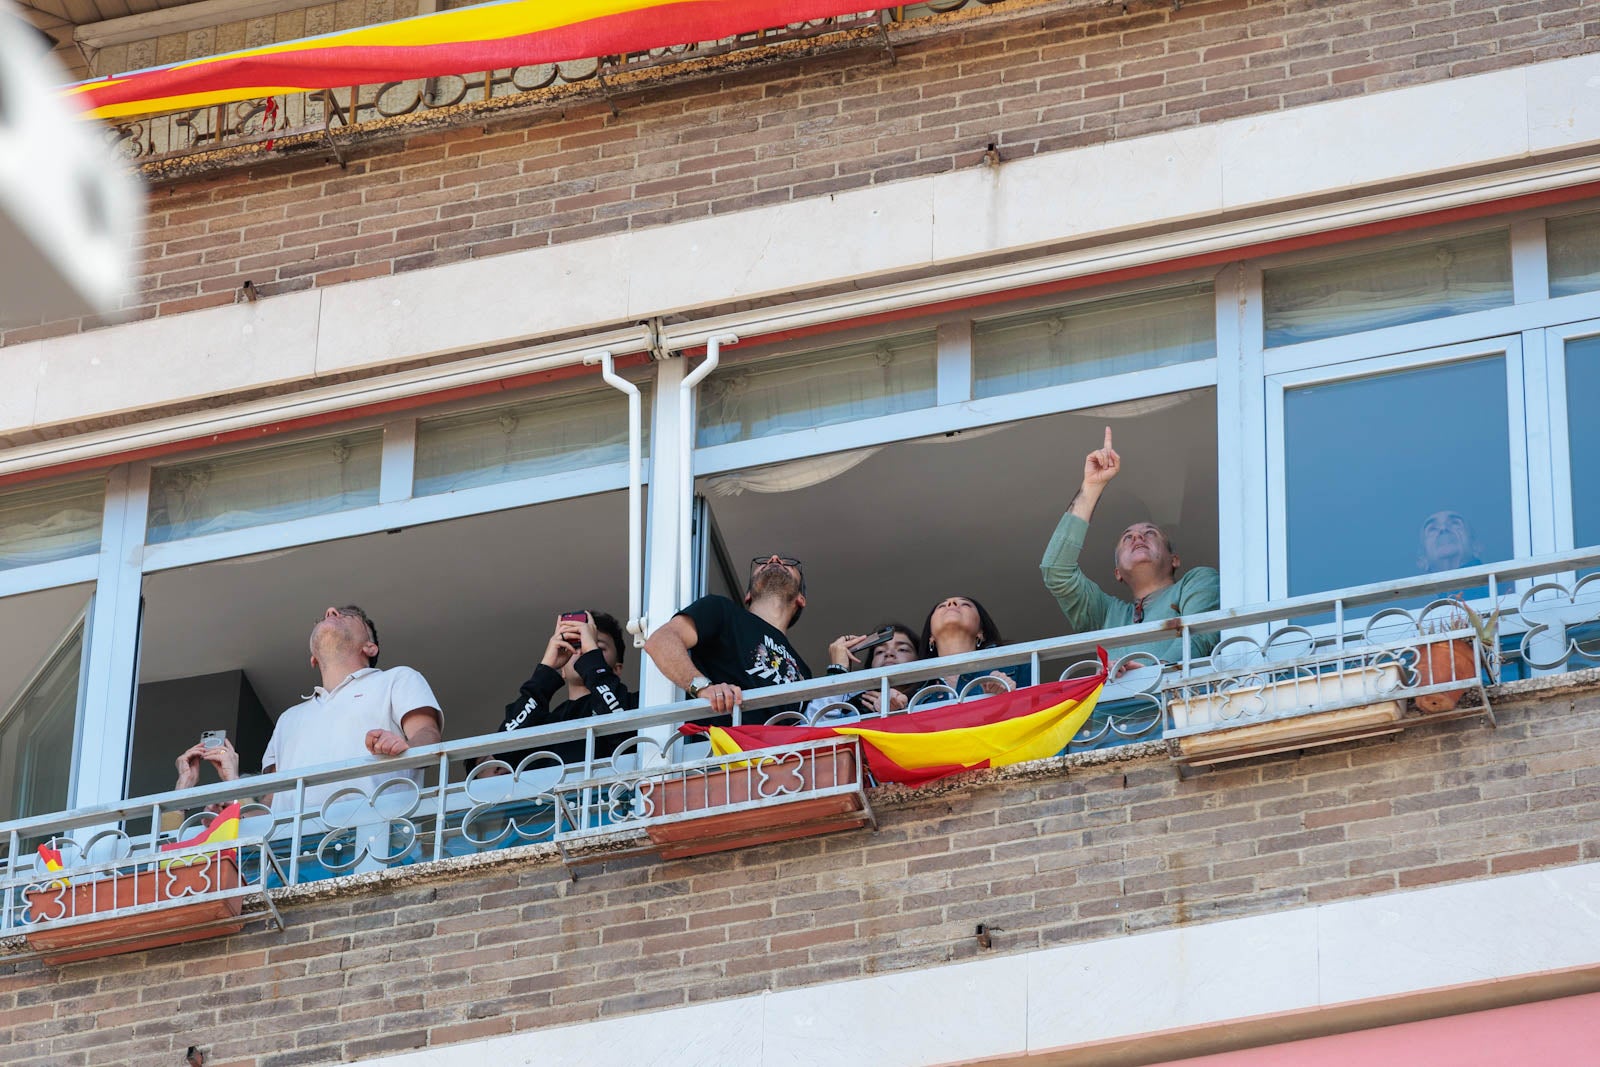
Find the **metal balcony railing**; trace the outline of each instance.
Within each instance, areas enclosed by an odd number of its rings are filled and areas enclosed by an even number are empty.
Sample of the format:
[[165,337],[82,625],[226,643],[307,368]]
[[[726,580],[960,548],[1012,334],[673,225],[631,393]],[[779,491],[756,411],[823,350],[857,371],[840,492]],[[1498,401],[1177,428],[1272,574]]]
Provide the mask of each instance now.
[[[1451,714],[1488,714],[1489,685],[1497,679],[1566,672],[1600,664],[1600,576],[1577,577],[1600,564],[1600,547],[1218,611],[1173,622],[1139,624],[754,690],[734,716],[781,707],[777,722],[815,722],[858,713],[847,697],[874,688],[887,708],[891,687],[914,692],[907,715],[949,699],[975,699],[999,680],[984,678],[958,693],[941,678],[1025,664],[1033,681],[1097,672],[1099,647],[1114,657],[1099,708],[1068,750],[1165,737],[1177,760],[1197,763],[1328,739],[1385,732],[1439,719],[1418,709],[1452,697],[1461,702]],[[368,793],[352,785],[312,808],[303,803],[307,788],[371,777],[375,764],[364,759],[0,823],[0,937],[43,920],[23,903],[27,894],[52,879],[33,858],[38,843],[57,841],[69,874],[158,859],[161,842],[187,839],[206,819],[205,805],[244,800],[240,834],[268,842],[279,873],[260,885],[292,884],[534,843],[570,849],[682,819],[693,805],[661,803],[742,771],[748,776],[741,799],[703,793],[700,807],[783,803],[831,789],[861,790],[860,773],[794,785],[779,763],[743,755],[719,760],[676,734],[678,724],[711,714],[705,701],[687,701],[623,714],[462,739],[414,750],[381,764],[388,771],[425,770],[426,784],[395,776]],[[1162,665],[1139,645],[1171,638],[1174,633],[1224,635],[1211,656]],[[1323,725],[1318,716],[1364,708],[1378,719]],[[587,758],[569,765],[548,749],[565,742],[582,743]],[[632,734],[607,758],[596,758],[598,738]],[[532,748],[517,766],[468,763]],[[151,832],[172,811],[188,814],[177,832]],[[260,802],[267,793],[280,794],[276,808]]]

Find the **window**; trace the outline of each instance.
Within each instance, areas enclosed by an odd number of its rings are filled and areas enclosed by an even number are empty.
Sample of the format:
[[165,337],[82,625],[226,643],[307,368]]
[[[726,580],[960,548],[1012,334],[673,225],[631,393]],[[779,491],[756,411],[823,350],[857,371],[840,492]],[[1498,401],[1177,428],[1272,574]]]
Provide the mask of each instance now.
[[92,554],[99,551],[104,499],[104,482],[99,478],[40,488],[31,488],[0,494],[0,570]]
[[[419,496],[627,461],[629,444],[628,403],[623,393],[610,389],[549,398],[420,421],[418,425],[414,493]],[[642,387],[642,404],[647,412],[651,391]],[[647,452],[649,417],[643,419]]]
[[1311,593],[1511,558],[1514,554],[1513,506],[1506,356],[1501,355],[1288,388],[1282,397],[1288,595]]
[[88,586],[75,586],[0,600],[0,617],[8,638],[0,652],[0,822],[67,808],[78,710]]
[[1566,378],[1568,439],[1571,474],[1571,490],[1574,546],[1579,547],[1600,545],[1600,468],[1596,468],[1595,457],[1600,456],[1600,423],[1590,409],[1595,399],[1600,397],[1600,336],[1566,342]]
[[1268,270],[1264,276],[1265,343],[1269,348],[1509,305],[1513,302],[1509,232],[1500,230],[1489,233],[1375,252],[1304,265]]
[[1557,297],[1600,289],[1600,213],[1591,213],[1547,220],[1546,232],[1550,296]]
[[908,336],[840,346],[798,356],[736,364],[715,370],[699,387],[698,445],[703,447],[929,407],[936,402],[936,343],[933,331]]
[[148,543],[158,543],[335,512],[377,503],[382,449],[382,430],[372,429],[285,446],[256,450],[157,468],[152,473]]
[[1215,355],[1215,302],[1211,286],[1203,285],[1018,315],[974,324],[974,393],[980,398],[1211,358]]

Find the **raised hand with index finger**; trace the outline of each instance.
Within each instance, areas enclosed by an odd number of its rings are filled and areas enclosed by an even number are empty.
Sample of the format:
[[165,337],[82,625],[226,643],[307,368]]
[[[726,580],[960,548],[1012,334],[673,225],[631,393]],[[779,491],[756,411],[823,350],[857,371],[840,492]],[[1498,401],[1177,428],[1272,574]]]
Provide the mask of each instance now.
[[1086,487],[1102,487],[1115,477],[1120,470],[1120,457],[1113,447],[1112,430],[1108,425],[1105,430],[1103,447],[1090,452],[1085,459],[1083,480]]

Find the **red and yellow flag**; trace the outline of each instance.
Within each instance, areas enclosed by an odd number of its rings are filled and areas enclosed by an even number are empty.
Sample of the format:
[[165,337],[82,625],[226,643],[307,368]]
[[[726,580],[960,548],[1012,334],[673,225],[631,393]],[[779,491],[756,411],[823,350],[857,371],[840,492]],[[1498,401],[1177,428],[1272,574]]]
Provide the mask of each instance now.
[[113,118],[207,106],[277,94],[458,74],[611,55],[717,39],[746,32],[873,9],[848,0],[499,0],[488,3],[167,65],[82,83],[68,89],[94,117]]
[[38,846],[37,852],[49,873],[55,873],[64,869],[60,851],[42,844]]
[[[241,806],[236,800],[217,813],[204,829],[187,839],[161,845],[161,851],[195,850],[206,851],[206,847],[237,839],[239,830]],[[193,857],[182,857],[176,860],[163,861],[163,870],[170,863],[182,864]]]
[[840,736],[859,736],[869,769],[877,781],[917,785],[963,771],[1003,766],[1052,756],[1064,750],[1094,710],[1106,678],[1106,657],[1101,651],[1102,671],[1092,676],[1031,687],[963,703],[938,706],[925,711],[834,726],[768,726],[706,727],[688,723],[679,729],[686,735],[708,735],[715,754],[728,755],[769,747]]

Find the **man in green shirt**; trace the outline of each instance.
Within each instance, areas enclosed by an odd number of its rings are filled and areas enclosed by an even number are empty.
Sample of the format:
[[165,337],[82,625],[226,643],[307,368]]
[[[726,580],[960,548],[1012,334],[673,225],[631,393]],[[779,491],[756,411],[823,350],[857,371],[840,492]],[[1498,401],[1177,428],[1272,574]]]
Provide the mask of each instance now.
[[[1053,534],[1040,565],[1044,583],[1077,633],[1191,615],[1219,608],[1219,573],[1210,567],[1194,567],[1178,578],[1180,560],[1164,532],[1151,522],[1136,523],[1124,530],[1115,548],[1116,579],[1128,586],[1132,602],[1108,594],[1081,572],[1079,558],[1092,514],[1107,485],[1120,472],[1120,458],[1112,446],[1112,431],[1107,427],[1103,447],[1087,454],[1082,483]],[[1183,661],[1182,634],[1116,650],[1119,654],[1146,651],[1167,662]],[[1190,653],[1196,658],[1207,656],[1218,641],[1218,633],[1193,634]]]

